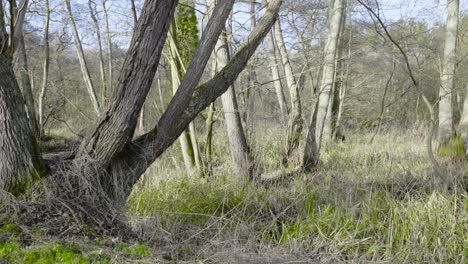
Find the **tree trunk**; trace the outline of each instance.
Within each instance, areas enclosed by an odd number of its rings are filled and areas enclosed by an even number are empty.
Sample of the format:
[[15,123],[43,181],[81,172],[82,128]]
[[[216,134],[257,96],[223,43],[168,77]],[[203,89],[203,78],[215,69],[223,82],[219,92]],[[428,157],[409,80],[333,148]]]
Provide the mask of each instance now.
[[284,41],[281,26],[279,18],[275,25],[275,33],[279,51],[280,52],[287,83],[289,88],[291,104],[291,109],[289,117],[288,127],[287,146],[287,150],[286,155],[283,161],[286,164],[293,153],[298,148],[302,133],[303,128],[302,109],[300,95],[295,77],[294,76],[292,67],[290,63]]
[[107,75],[108,81],[108,85],[106,86],[107,90],[102,92],[106,96],[104,101],[102,101],[103,106],[107,106],[108,102],[109,91],[110,92],[111,92],[113,83],[113,54],[112,39],[110,31],[108,13],[106,5],[107,0],[101,0],[101,4],[103,9],[105,25],[106,35],[106,39],[108,51],[107,53],[108,57],[108,77]]
[[40,137],[44,136],[44,127],[45,123],[44,121],[43,104],[46,94],[48,82],[49,73],[50,59],[49,38],[49,34],[50,14],[49,0],[45,0],[46,15],[45,19],[44,36],[44,57],[43,72],[43,76],[41,88],[38,100],[39,124]]
[[[102,177],[101,182],[110,182],[110,188],[115,189],[123,185],[124,198],[129,194],[131,188],[146,170],[181,134],[198,114],[205,109],[228,89],[232,85],[246,65],[254,52],[271,28],[275,21],[281,4],[281,0],[272,0],[258,24],[254,30],[225,67],[213,78],[204,84],[197,86],[200,77],[214,47],[210,41],[219,38],[219,33],[213,30],[214,25],[223,27],[224,23],[219,13],[227,3],[232,8],[232,2],[222,1],[216,7],[190,64],[179,88],[156,127],[146,134],[127,144],[118,150],[108,148],[122,145],[116,144],[108,144],[107,137],[104,141],[95,131],[93,138],[86,140],[82,148],[92,151],[94,157],[98,157],[85,162],[85,167],[96,168],[94,165],[102,166],[105,157],[112,152],[121,151],[126,154],[111,156],[111,162],[112,171],[116,173],[111,177]],[[123,124],[121,117],[130,111],[138,110],[132,102],[125,102],[129,107],[117,112],[109,112],[109,117],[97,127],[97,132],[108,137],[114,135],[110,134],[116,128],[107,130],[110,121],[114,120],[114,115],[120,116],[118,123]],[[145,15],[141,15],[139,25],[151,25],[150,21],[146,21]],[[142,10],[150,13],[150,17],[162,17],[153,15],[154,10],[147,7]],[[128,54],[138,54],[133,46]],[[157,34],[145,34],[139,30],[142,36],[157,36]],[[124,96],[123,102],[133,99]],[[168,10],[159,9],[164,14],[168,14]],[[142,86],[132,86],[136,89],[142,89]],[[141,78],[131,78],[128,80],[141,80]],[[80,154],[79,158],[88,156],[86,154]],[[143,43],[135,40],[131,43]],[[90,144],[93,140],[97,144]],[[160,19],[158,25],[162,24]],[[155,4],[160,2],[150,2]],[[116,141],[111,138],[112,142]]]
[[[14,55],[16,63],[15,72],[19,79],[22,91],[22,94],[26,104],[28,118],[31,129],[34,136],[38,138],[39,136],[39,128],[38,124],[34,99],[29,72],[28,62],[26,49],[24,40],[23,29],[24,20],[29,1],[28,0],[24,0],[19,3],[20,10],[17,15],[16,26],[15,24],[16,30],[14,31],[15,37],[14,36],[15,42],[16,50]],[[17,3],[14,0],[13,3]]]
[[[0,50],[0,121],[0,189],[10,192],[16,195],[21,194],[30,187],[34,180],[40,177],[42,169],[38,145],[29,125],[19,86],[15,78],[12,63],[11,48]],[[0,5],[0,15],[2,22],[0,22],[0,42],[2,46],[7,43],[7,36],[3,21],[3,5]]]
[[[101,102],[105,102],[106,101],[107,93],[108,88],[107,87],[108,84],[106,76],[104,58],[102,44],[101,30],[100,28],[99,21],[96,10],[96,5],[93,0],[88,0],[88,5],[90,13],[91,18],[92,18],[95,28],[97,39],[98,49],[99,53],[98,57],[99,61],[99,65],[101,84]],[[105,106],[105,104],[102,105]]]
[[[248,89],[246,94],[247,96],[247,102],[246,117],[245,121],[247,136],[249,138],[253,138],[255,126],[255,103],[256,95],[259,83],[258,83],[256,70],[255,69],[255,61],[249,66],[248,73]],[[250,26],[252,30],[256,25],[256,0],[250,0]]]
[[317,115],[316,138],[316,142],[319,152],[323,143],[328,143],[331,139],[331,103],[332,91],[335,75],[335,67],[337,48],[341,22],[344,12],[345,0],[333,0],[334,3],[330,12],[329,23],[327,38],[324,50],[324,63],[321,83],[319,93]]
[[268,35],[268,39],[269,59],[275,91],[280,109],[281,115],[281,120],[284,121],[285,117],[289,115],[289,112],[282,86],[281,81],[280,73],[278,67],[278,59],[275,45],[274,34],[273,29]]
[[447,0],[447,9],[448,15],[447,19],[446,34],[444,54],[443,65],[441,80],[441,84],[439,92],[439,117],[438,138],[440,143],[443,143],[455,134],[453,119],[452,106],[452,93],[454,90],[454,79],[456,64],[456,58],[457,38],[458,30],[459,0]]
[[85,57],[83,49],[79,35],[73,16],[71,8],[70,0],[64,0],[64,2],[69,20],[74,39],[81,70],[84,82],[91,100],[93,108],[99,118],[100,115],[100,109],[94,86],[91,78]]
[[[231,85],[223,95],[221,96],[227,131],[231,150],[232,159],[236,173],[241,179],[250,180],[253,178],[253,161],[243,128],[235,91],[234,85]],[[230,59],[230,51],[227,40],[227,36],[224,32],[216,45],[217,70],[220,71],[226,66]]]
[[468,83],[465,85],[466,93],[463,105],[463,109],[460,122],[458,128],[458,132],[460,136],[464,138],[465,144],[465,154],[468,155]]

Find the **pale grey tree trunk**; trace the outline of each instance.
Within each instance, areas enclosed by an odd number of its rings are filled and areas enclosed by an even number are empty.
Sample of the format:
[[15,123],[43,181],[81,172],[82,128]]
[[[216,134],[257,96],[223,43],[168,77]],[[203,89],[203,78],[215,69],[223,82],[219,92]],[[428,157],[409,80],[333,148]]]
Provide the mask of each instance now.
[[88,6],[90,13],[90,15],[93,21],[95,29],[97,40],[98,48],[99,70],[100,70],[101,92],[101,98],[102,106],[105,106],[104,101],[105,103],[107,95],[108,87],[107,89],[108,82],[106,77],[105,64],[103,52],[103,48],[102,41],[100,24],[96,9],[96,5],[94,1],[95,0],[88,0]]
[[[247,136],[252,139],[255,129],[255,103],[258,86],[257,74],[255,68],[255,61],[248,68],[248,88],[246,92],[247,98],[247,102],[246,116],[245,123]],[[250,0],[250,26],[252,30],[256,25],[256,0]]]
[[459,126],[458,127],[458,132],[460,136],[464,138],[465,142],[465,154],[468,155],[468,84],[465,85],[466,93],[465,98],[463,104],[463,109]]
[[267,37],[269,52],[269,60],[275,91],[280,109],[281,115],[281,119],[283,122],[285,117],[289,115],[289,112],[281,82],[281,77],[278,66],[279,61],[277,52],[275,44],[274,33],[272,29]]
[[100,108],[98,100],[96,94],[95,88],[89,72],[82,45],[77,28],[75,22],[72,12],[71,7],[70,0],[64,0],[66,10],[69,20],[74,39],[78,57],[83,78],[88,94],[90,97],[93,108],[95,112],[98,117],[100,116]]
[[318,101],[319,103],[317,111],[316,140],[319,152],[323,143],[328,143],[331,139],[331,104],[332,92],[335,76],[336,56],[341,23],[342,17],[344,13],[345,0],[334,0],[333,6],[328,7],[332,8],[329,13],[329,25],[327,34],[327,38],[324,50],[324,63],[322,75],[321,84],[319,87],[319,96]]
[[[238,104],[235,92],[234,85],[231,85],[221,97],[230,147],[233,162],[236,173],[241,179],[248,180],[253,179],[253,161],[243,128]],[[216,45],[215,52],[216,50],[217,68],[219,72],[226,66],[230,59],[230,51],[226,33],[222,33],[222,34]]]
[[278,19],[275,25],[275,29],[274,29],[279,52],[281,56],[281,60],[283,66],[287,84],[289,89],[291,109],[289,115],[288,127],[287,146],[287,151],[284,161],[286,164],[290,157],[298,147],[301,137],[303,129],[303,125],[302,110],[300,95],[296,80],[294,76],[293,71],[285,45],[283,36],[281,26],[280,20]]
[[44,104],[44,100],[46,95],[48,83],[49,73],[50,60],[49,37],[50,12],[49,0],[45,0],[45,5],[46,13],[44,31],[44,55],[43,72],[42,83],[38,100],[39,127],[40,135],[43,136],[44,134],[44,114],[43,110]]
[[438,138],[440,143],[443,143],[455,134],[454,128],[452,108],[452,94],[454,91],[454,79],[456,63],[456,53],[457,43],[458,27],[459,5],[459,0],[447,0],[447,20],[445,44],[443,63],[442,67],[441,84],[439,92],[439,117]]
[[108,98],[109,95],[112,90],[113,80],[113,55],[112,38],[110,30],[109,21],[108,11],[106,5],[107,0],[101,0],[101,3],[103,11],[105,24],[106,39],[107,45],[108,66],[107,67],[108,73],[108,77],[107,75],[108,81],[107,90],[102,93],[106,95],[105,100],[101,103],[105,106],[107,106]]

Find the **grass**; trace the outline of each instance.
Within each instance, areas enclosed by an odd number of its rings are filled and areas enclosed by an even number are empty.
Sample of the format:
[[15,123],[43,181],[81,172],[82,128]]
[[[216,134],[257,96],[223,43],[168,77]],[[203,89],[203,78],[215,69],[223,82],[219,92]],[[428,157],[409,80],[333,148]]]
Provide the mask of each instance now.
[[[468,199],[466,190],[467,168],[463,162],[454,164],[444,163],[444,175],[434,176],[425,151],[424,137],[415,132],[403,134],[390,132],[376,137],[373,144],[367,145],[370,135],[351,135],[349,142],[328,147],[323,156],[325,165],[314,175],[299,175],[286,184],[270,185],[244,185],[237,182],[228,169],[218,168],[217,177],[211,179],[189,178],[178,172],[179,176],[148,178],[152,185],[142,186],[132,194],[128,202],[130,213],[135,216],[135,223],[143,218],[147,219],[146,224],[156,226],[162,236],[174,246],[174,257],[188,260],[216,258],[220,263],[233,258],[240,252],[254,252],[261,255],[282,254],[307,259],[314,255],[318,261],[347,262],[352,261],[378,263],[467,263]],[[256,153],[266,163],[265,171],[271,170],[273,165],[279,163],[280,155],[265,155],[261,141],[257,146]],[[227,254],[224,261],[219,260],[219,251]]]
[[[215,176],[208,178],[186,176],[181,155],[177,144],[164,154],[144,176],[128,199],[128,220],[144,243],[115,241],[111,238],[85,239],[79,242],[64,238],[48,238],[12,224],[0,226],[0,260],[16,263],[119,263],[134,262],[151,263],[155,262],[210,263],[284,263],[290,261],[313,261],[319,263],[466,263],[468,259],[468,197],[467,192],[468,168],[462,159],[439,158],[442,175],[434,175],[425,149],[424,132],[414,131],[388,131],[378,136],[368,145],[372,133],[350,133],[346,142],[326,146],[323,151],[323,163],[316,173],[303,174],[279,183],[261,184],[245,184],[238,182],[233,172],[225,135],[217,133],[215,137],[213,168]],[[252,148],[260,171],[270,172],[279,168],[283,140],[279,132],[271,129],[259,129],[255,138],[260,138]],[[300,153],[291,160],[297,165],[300,160]]]

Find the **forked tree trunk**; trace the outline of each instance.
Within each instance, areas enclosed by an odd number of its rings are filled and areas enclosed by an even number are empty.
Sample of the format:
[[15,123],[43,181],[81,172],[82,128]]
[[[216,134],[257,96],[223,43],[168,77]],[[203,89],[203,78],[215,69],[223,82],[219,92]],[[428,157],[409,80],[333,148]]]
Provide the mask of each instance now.
[[278,45],[278,49],[281,55],[282,64],[284,69],[287,84],[289,88],[291,108],[289,115],[288,127],[287,146],[287,151],[283,161],[286,164],[291,156],[294,152],[298,148],[302,133],[303,129],[302,109],[300,95],[296,80],[294,76],[292,67],[286,49],[282,32],[280,20],[278,20],[275,25],[275,32],[276,40]]
[[39,125],[39,129],[41,137],[44,136],[44,124],[45,126],[43,109],[44,105],[44,101],[46,94],[48,82],[49,72],[50,60],[49,39],[49,35],[50,13],[49,0],[45,0],[46,15],[45,19],[44,34],[44,57],[43,72],[43,76],[42,83],[38,100]]
[[329,24],[326,43],[324,50],[324,63],[321,84],[319,90],[319,97],[318,101],[319,103],[317,111],[317,124],[315,133],[316,135],[316,142],[319,152],[323,143],[328,143],[331,139],[331,104],[332,92],[335,76],[335,68],[337,48],[341,22],[344,12],[345,0],[334,0],[333,6],[331,6],[332,10],[330,10]]
[[276,49],[273,30],[267,35],[269,54],[269,61],[272,74],[273,82],[281,114],[281,120],[284,121],[285,117],[289,115],[288,107],[286,101],[282,85],[281,80],[280,74],[278,66],[279,61]]
[[457,41],[458,27],[459,5],[459,0],[447,0],[447,20],[445,44],[442,73],[441,78],[441,84],[439,92],[439,119],[438,138],[440,143],[443,143],[455,134],[452,109],[452,94],[454,90],[454,79],[456,63],[456,55]]
[[[138,64],[138,70],[133,71],[137,76],[122,73],[123,79],[131,89],[116,89],[113,98],[119,98],[123,100],[114,100],[106,116],[96,127],[95,132],[84,141],[76,161],[80,166],[81,171],[93,172],[93,174],[80,173],[80,175],[88,175],[96,180],[97,172],[104,170],[110,165],[113,174],[98,178],[101,186],[107,186],[107,193],[118,195],[117,191],[123,188],[123,199],[130,193],[131,188],[146,170],[181,134],[198,114],[205,109],[228,89],[234,82],[254,52],[274,23],[281,4],[281,0],[272,0],[257,26],[227,65],[213,78],[204,84],[197,86],[207,62],[213,50],[220,33],[223,28],[225,19],[232,8],[233,2],[225,1],[218,3],[206,28],[176,95],[172,100],[155,128],[130,143],[129,137],[122,137],[122,132],[131,131],[130,127],[141,106],[141,96],[125,97],[125,92],[131,90],[135,94],[141,95],[149,86],[151,78],[143,78],[148,71],[143,69],[152,69],[151,63],[159,62],[154,57],[140,50],[140,44],[151,50],[151,54],[161,54],[155,48],[162,49],[165,39],[160,35],[165,35],[170,22],[173,10],[167,1],[159,1],[146,1],[139,22],[139,28],[136,32],[125,63],[123,69],[132,68],[134,62],[143,57],[144,64]],[[166,27],[166,31],[160,33],[153,27],[162,28]],[[152,34],[145,34],[147,27],[153,28]],[[142,80],[149,81],[148,85],[139,85]],[[126,155],[116,155],[121,152]]]
[[98,100],[96,94],[94,85],[89,72],[83,49],[77,28],[75,22],[72,12],[71,7],[70,0],[64,0],[64,2],[69,20],[74,39],[81,70],[84,82],[88,93],[90,97],[93,108],[95,112],[98,117],[100,116],[100,109]]

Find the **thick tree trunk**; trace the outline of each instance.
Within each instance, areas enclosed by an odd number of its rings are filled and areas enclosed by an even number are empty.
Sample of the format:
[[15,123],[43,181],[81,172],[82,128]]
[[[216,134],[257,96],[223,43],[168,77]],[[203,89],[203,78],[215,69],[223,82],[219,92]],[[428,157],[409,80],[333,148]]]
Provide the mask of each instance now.
[[295,77],[294,76],[293,71],[287,52],[284,41],[281,27],[280,20],[278,20],[275,25],[275,30],[276,40],[278,45],[278,49],[281,55],[282,63],[284,70],[287,84],[289,88],[291,104],[291,110],[289,116],[288,128],[287,145],[287,151],[283,163],[287,163],[290,157],[294,152],[298,148],[302,133],[303,129],[302,107],[301,104],[300,95]]
[[44,57],[43,72],[43,76],[42,83],[38,100],[39,125],[39,129],[41,137],[44,135],[44,115],[43,111],[44,101],[46,94],[48,82],[49,72],[50,60],[49,39],[49,35],[50,13],[49,0],[45,0],[46,15],[45,19],[44,34]]
[[438,138],[440,143],[443,143],[455,134],[454,128],[452,108],[452,93],[454,90],[454,79],[456,63],[456,52],[458,28],[459,4],[459,0],[447,0],[447,9],[448,15],[447,20],[445,44],[442,73],[441,78],[441,84],[439,92],[439,117]]
[[[22,98],[20,89],[14,75],[12,63],[11,49],[4,49],[0,51],[0,152],[0,189],[16,194],[22,194],[41,174],[41,166],[39,149],[35,137],[31,131]],[[0,38],[0,45],[2,46],[7,43],[7,36],[3,21],[3,6],[0,6]]]
[[278,57],[275,45],[274,33],[272,29],[268,35],[268,39],[269,59],[270,66],[272,74],[273,82],[281,114],[281,120],[284,121],[285,117],[289,115],[289,112],[284,93],[281,81],[280,73],[278,67]]
[[337,48],[341,22],[344,12],[345,0],[333,0],[334,3],[330,12],[328,32],[324,52],[324,63],[321,83],[319,93],[317,114],[316,139],[316,143],[320,152],[322,144],[331,141],[331,103],[332,91],[335,75],[335,67]]
[[99,118],[100,114],[100,109],[98,100],[96,94],[94,85],[91,78],[85,57],[83,49],[77,28],[74,19],[71,8],[70,0],[64,0],[64,2],[69,20],[74,39],[81,70],[84,82],[91,100],[93,108]]
[[[239,108],[236,97],[234,85],[231,85],[221,97],[230,147],[234,166],[237,175],[242,179],[249,180],[253,178],[253,161],[243,128]],[[225,32],[218,41],[216,48],[217,70],[220,71],[228,64],[230,57],[230,51]]]

